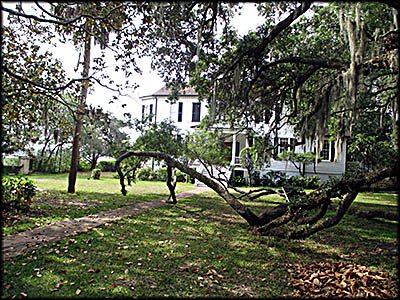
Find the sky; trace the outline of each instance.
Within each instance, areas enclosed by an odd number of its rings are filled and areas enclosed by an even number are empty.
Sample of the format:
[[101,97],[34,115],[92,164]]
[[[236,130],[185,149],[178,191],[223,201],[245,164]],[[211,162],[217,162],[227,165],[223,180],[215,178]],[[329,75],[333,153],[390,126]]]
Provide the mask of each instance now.
[[[150,69],[151,60],[148,56],[140,59],[138,65],[143,71],[142,75],[133,73],[131,81],[136,83],[140,86],[136,90],[132,90],[127,97],[123,97],[119,96],[120,101],[110,104],[108,103],[114,93],[106,88],[96,85],[95,89],[88,95],[87,102],[95,107],[100,106],[104,109],[113,113],[119,118],[123,119],[123,113],[129,111],[133,117],[139,118],[141,114],[141,107],[139,97],[151,94],[162,88],[165,84],[155,71]],[[264,19],[258,16],[257,10],[254,3],[243,3],[244,7],[241,15],[234,16],[233,23],[237,29],[238,33],[242,35],[262,24]],[[73,69],[76,65],[78,58],[78,53],[72,45],[64,45],[54,51],[54,55],[62,61],[65,68],[74,76],[76,75]],[[122,72],[119,73],[109,72],[116,83],[119,79],[124,82],[125,78]],[[125,108],[120,107],[123,103],[127,104]]]
[[[134,82],[140,86],[136,90],[127,91],[128,96],[118,96],[120,100],[110,104],[109,101],[113,96],[118,94],[96,84],[88,96],[87,103],[96,107],[100,106],[105,110],[111,112],[118,118],[123,119],[124,112],[130,112],[133,117],[139,118],[141,114],[141,106],[139,97],[154,93],[165,85],[161,78],[157,75],[157,71],[150,70],[151,60],[148,56],[138,60],[138,65],[142,71],[142,75],[134,73],[131,78],[131,82]],[[236,15],[233,19],[233,24],[241,35],[246,34],[250,29],[254,29],[263,23],[263,18],[259,17],[255,4],[250,2],[242,3],[243,8],[240,15]],[[77,64],[79,55],[74,45],[70,44],[60,44],[60,47],[50,50],[56,58],[60,59],[69,77],[76,78],[80,76],[74,70]],[[122,71],[118,73],[112,70],[115,68],[110,67],[109,72],[111,78],[116,82],[125,82],[125,77]],[[92,57],[97,57],[100,53],[99,46],[94,46],[93,49]],[[15,8],[15,2],[6,2],[2,1],[2,5],[11,8]],[[106,62],[112,66],[113,58],[110,53],[106,54]],[[23,2],[24,10],[29,13],[31,4],[28,2]],[[3,25],[6,18],[2,16]],[[123,109],[122,104],[127,104]]]

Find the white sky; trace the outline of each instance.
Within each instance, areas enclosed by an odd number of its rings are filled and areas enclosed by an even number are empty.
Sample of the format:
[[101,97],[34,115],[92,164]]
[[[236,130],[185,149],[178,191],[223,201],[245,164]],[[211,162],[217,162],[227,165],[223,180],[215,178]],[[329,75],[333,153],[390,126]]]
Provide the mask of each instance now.
[[[150,69],[151,58],[146,57],[139,60],[138,64],[142,71],[142,75],[136,73],[132,75],[131,80],[139,85],[137,89],[130,92],[128,97],[123,97],[119,96],[119,100],[109,105],[109,101],[115,93],[108,89],[96,84],[94,89],[87,99],[88,104],[102,107],[104,110],[112,112],[117,117],[123,119],[123,112],[130,112],[133,117],[139,118],[141,113],[141,109],[138,97],[153,93],[164,86],[163,82],[156,72]],[[250,2],[242,3],[244,8],[241,11],[241,15],[236,15],[233,20],[233,25],[237,28],[238,33],[242,35],[255,28],[263,23],[263,18],[259,17],[255,4]],[[74,72],[79,55],[72,43],[70,44],[63,44],[55,49],[50,49],[54,56],[62,61],[65,69],[70,78],[75,78],[79,77],[79,73]],[[115,83],[121,82],[125,82],[125,77],[123,72],[116,73],[111,66],[109,73]],[[96,57],[100,54],[98,45],[92,48],[92,58]],[[106,56],[106,65],[112,65],[113,58],[109,52]],[[15,8],[15,2],[6,2],[2,1],[2,5],[11,8]],[[23,6],[26,12],[29,12],[29,7],[30,3],[24,1]],[[3,23],[7,19],[2,16]],[[121,104],[126,104],[125,108],[122,108]]]
[[[113,113],[119,118],[123,118],[123,112],[130,112],[133,117],[139,118],[141,114],[141,109],[138,97],[153,93],[163,87],[164,83],[157,73],[150,68],[151,60],[148,56],[139,60],[139,66],[143,72],[142,75],[136,74],[132,74],[131,81],[136,83],[140,86],[130,94],[128,98],[119,96],[120,101],[109,104],[108,102],[114,93],[106,88],[96,85],[95,90],[88,97],[87,102],[95,106],[100,106],[104,109]],[[233,24],[237,29],[239,34],[244,34],[262,24],[264,19],[258,16],[258,13],[254,3],[245,3],[241,15],[237,15],[233,20]],[[73,45],[68,46],[62,47],[54,51],[55,56],[62,61],[66,69],[71,71],[72,76],[75,76],[73,70],[77,63],[78,55]],[[124,82],[125,78],[123,72],[118,73],[110,72],[112,77],[115,82],[119,81]],[[125,108],[120,107],[123,103],[127,104]]]

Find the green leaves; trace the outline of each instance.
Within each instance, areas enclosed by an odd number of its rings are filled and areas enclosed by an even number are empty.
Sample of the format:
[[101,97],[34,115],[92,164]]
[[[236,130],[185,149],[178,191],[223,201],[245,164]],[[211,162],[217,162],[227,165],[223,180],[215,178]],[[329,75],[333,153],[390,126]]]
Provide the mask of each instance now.
[[13,209],[11,208],[20,209],[24,209],[29,208],[36,193],[36,187],[34,181],[28,177],[20,176],[15,177],[3,176],[2,179],[2,203],[5,209]]

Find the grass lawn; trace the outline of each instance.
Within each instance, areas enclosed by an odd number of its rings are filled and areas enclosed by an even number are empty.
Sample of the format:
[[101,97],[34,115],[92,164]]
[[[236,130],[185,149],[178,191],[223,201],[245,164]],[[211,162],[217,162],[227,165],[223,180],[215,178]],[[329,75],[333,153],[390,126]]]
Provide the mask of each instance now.
[[[178,201],[177,205],[168,205],[142,213],[133,217],[106,224],[84,234],[76,235],[3,263],[2,297],[60,297],[90,297],[235,297],[239,296],[258,297],[290,297],[294,290],[291,276],[294,266],[301,266],[304,270],[317,263],[339,263],[364,266],[371,272],[384,272],[395,281],[398,281],[397,224],[380,220],[364,220],[355,216],[346,216],[339,225],[304,240],[290,241],[253,235],[249,233],[247,224],[233,212],[231,208],[213,192],[209,192]],[[102,201],[108,203],[120,199],[118,182],[104,178],[101,192],[94,190],[79,181],[80,190],[74,195],[76,201]],[[129,188],[128,201],[138,201],[166,195],[165,183],[150,183],[140,182],[135,186]],[[397,208],[397,196],[388,194],[360,194],[354,205],[392,210]],[[59,190],[49,177],[39,176],[34,178],[40,188],[45,188],[45,193],[69,196]],[[181,185],[178,189],[185,190],[191,189],[192,185]],[[248,203],[256,208],[259,203]],[[109,183],[110,189],[105,188]]]
[[[76,193],[71,194],[66,192],[68,184],[68,174],[37,174],[29,175],[35,182],[40,191],[38,191],[33,203],[31,211],[27,214],[14,214],[2,215],[5,220],[3,228],[3,235],[5,236],[23,231],[54,222],[66,218],[75,218],[134,204],[140,202],[164,197],[169,195],[169,190],[164,182],[139,182],[126,187],[129,195],[123,196],[120,191],[119,179],[115,179],[112,172],[103,172],[99,180],[88,179],[91,173],[78,173],[76,185]],[[194,185],[188,184],[178,183],[176,189],[178,193],[192,189]]]

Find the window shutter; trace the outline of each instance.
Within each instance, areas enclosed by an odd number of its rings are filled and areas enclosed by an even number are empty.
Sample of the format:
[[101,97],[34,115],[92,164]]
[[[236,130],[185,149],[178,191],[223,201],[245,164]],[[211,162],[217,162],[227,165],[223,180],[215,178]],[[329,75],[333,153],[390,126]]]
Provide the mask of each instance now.
[[330,161],[333,162],[335,157],[335,146],[333,140],[331,143],[331,157]]

